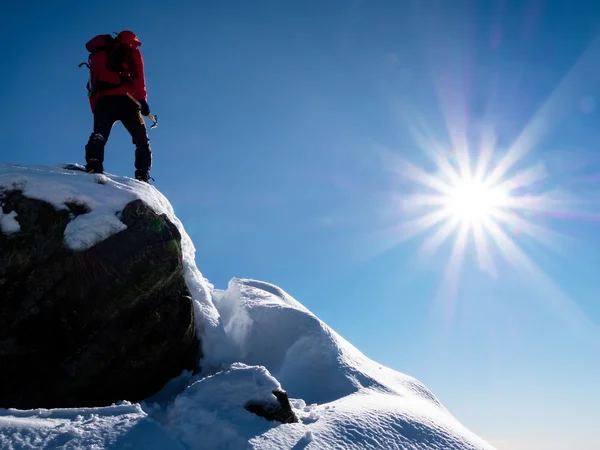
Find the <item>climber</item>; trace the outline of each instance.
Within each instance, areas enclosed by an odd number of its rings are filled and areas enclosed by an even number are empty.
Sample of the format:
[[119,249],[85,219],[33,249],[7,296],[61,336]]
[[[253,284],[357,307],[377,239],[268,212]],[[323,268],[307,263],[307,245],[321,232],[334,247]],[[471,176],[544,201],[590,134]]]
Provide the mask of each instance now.
[[131,30],[120,31],[114,38],[110,35],[97,35],[85,44],[90,54],[88,63],[82,63],[90,68],[90,77],[87,85],[90,104],[93,115],[93,131],[85,148],[86,170],[90,173],[103,173],[104,149],[114,123],[120,121],[129,133],[135,146],[135,179],[145,182],[149,182],[152,157],[147,130],[142,116],[150,116],[150,110],[147,100],[143,58],[139,48],[142,44]]

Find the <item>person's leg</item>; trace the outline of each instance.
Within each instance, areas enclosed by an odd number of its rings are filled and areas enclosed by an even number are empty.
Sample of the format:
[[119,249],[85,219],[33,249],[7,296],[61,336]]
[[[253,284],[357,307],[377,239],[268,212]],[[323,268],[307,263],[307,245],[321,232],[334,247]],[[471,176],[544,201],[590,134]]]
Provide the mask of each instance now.
[[124,104],[121,110],[122,114],[120,118],[124,126],[132,137],[132,141],[135,146],[135,178],[145,181],[148,181],[150,177],[149,172],[151,168],[152,159],[152,155],[146,128],[145,124],[137,106],[130,98],[124,96]]
[[111,129],[115,122],[114,102],[111,101],[111,97],[101,97],[96,104],[94,116],[93,131],[89,138],[88,142],[85,148],[86,169],[88,172],[99,173],[103,173],[104,149],[107,141],[110,135]]

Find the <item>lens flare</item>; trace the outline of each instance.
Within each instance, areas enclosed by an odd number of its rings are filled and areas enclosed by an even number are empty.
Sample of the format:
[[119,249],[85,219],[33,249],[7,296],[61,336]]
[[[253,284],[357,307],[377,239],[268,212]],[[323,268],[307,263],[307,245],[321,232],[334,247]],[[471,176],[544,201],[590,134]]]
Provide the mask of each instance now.
[[[587,330],[598,337],[598,329],[574,301],[564,294],[555,281],[541,269],[547,262],[546,250],[562,251],[578,237],[560,234],[558,230],[569,233],[566,222],[582,221],[600,223],[597,197],[591,198],[567,182],[569,177],[588,164],[572,154],[572,146],[597,148],[596,142],[563,140],[557,132],[575,118],[572,106],[588,102],[597,80],[597,63],[600,52],[600,36],[594,40],[531,115],[525,115],[525,101],[518,96],[522,75],[506,72],[480,78],[483,73],[470,57],[468,46],[462,45],[461,39],[425,43],[426,57],[431,67],[432,91],[416,96],[425,106],[409,107],[411,96],[402,102],[392,103],[391,109],[409,138],[401,136],[394,151],[382,145],[375,148],[383,167],[394,175],[386,180],[389,193],[381,215],[384,225],[373,234],[374,253],[382,253],[402,242],[421,236],[420,253],[434,255],[443,245],[448,254],[442,273],[437,300],[452,309],[466,260],[473,260],[482,272],[496,279],[505,276],[524,282],[521,286],[544,293],[530,297],[548,307],[577,330]],[[592,110],[584,105],[582,111]],[[475,83],[484,78],[486,83]]]
[[399,220],[386,234],[394,236],[392,244],[422,235],[421,253],[433,256],[447,243],[449,255],[441,276],[437,301],[447,318],[451,317],[457,302],[457,295],[466,260],[473,259],[480,271],[492,278],[499,279],[501,274],[498,263],[503,260],[530,284],[545,291],[545,304],[576,329],[593,330],[597,329],[573,301],[563,294],[526,251],[535,241],[542,248],[558,250],[567,237],[547,227],[546,217],[560,217],[574,208],[573,202],[554,189],[549,175],[542,161],[526,167],[522,157],[515,159],[514,149],[498,149],[490,140],[475,153],[463,148],[453,150],[451,144],[445,148],[429,136],[416,142],[430,161],[417,165],[386,149],[379,149],[383,164],[403,186],[404,195],[400,203],[396,202],[396,216]]
[[[415,182],[414,192],[406,198],[404,203],[410,211],[416,211],[414,217],[401,224],[402,232],[408,237],[431,230],[431,234],[425,240],[421,249],[429,253],[435,253],[453,234],[457,235],[452,251],[452,266],[462,265],[466,251],[470,246],[474,246],[479,267],[493,276],[497,275],[492,250],[495,246],[510,259],[516,250],[506,242],[513,242],[511,234],[515,229],[547,245],[552,244],[552,232],[534,223],[525,212],[532,216],[548,207],[548,197],[543,193],[536,192],[536,184],[547,176],[543,166],[539,164],[517,172],[506,178],[498,177],[497,166],[503,164],[502,158],[496,165],[491,163],[492,149],[483,148],[475,162],[475,169],[471,168],[471,161],[466,151],[452,152],[436,148],[428,153],[437,168],[433,173],[404,161],[396,166],[403,176]],[[461,269],[453,267],[453,271]]]

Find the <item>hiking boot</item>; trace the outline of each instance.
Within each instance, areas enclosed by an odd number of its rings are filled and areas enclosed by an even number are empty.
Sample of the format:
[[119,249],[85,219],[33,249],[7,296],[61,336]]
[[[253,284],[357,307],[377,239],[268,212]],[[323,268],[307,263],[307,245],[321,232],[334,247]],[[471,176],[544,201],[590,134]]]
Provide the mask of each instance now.
[[138,169],[138,170],[135,171],[135,178],[136,180],[148,183],[150,179],[150,176],[148,171]]
[[103,164],[98,161],[98,160],[94,159],[90,159],[87,163],[85,167],[85,168],[88,173],[97,174],[102,174],[103,172]]

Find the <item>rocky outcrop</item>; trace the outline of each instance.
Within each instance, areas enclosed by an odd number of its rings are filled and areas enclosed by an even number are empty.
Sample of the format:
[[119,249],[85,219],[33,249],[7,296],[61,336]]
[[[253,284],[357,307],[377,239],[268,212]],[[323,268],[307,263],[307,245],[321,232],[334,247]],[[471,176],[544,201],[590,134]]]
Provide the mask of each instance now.
[[297,423],[298,419],[293,411],[286,391],[279,389],[272,392],[277,400],[277,403],[272,402],[272,403],[252,401],[245,404],[245,409],[259,416],[271,421],[277,421],[283,423]]
[[74,251],[65,246],[64,230],[72,219],[89,211],[85,204],[67,204],[68,209],[60,210],[43,201],[25,197],[20,190],[0,192],[0,198],[4,215],[15,211],[20,231],[7,235],[0,233],[0,407],[39,408],[109,405],[120,400],[139,401],[157,391],[171,378],[185,369],[196,369],[200,347],[195,335],[193,303],[182,272],[181,236],[175,225],[164,215],[158,215],[141,200],[132,201],[117,215],[127,227],[86,250]]

